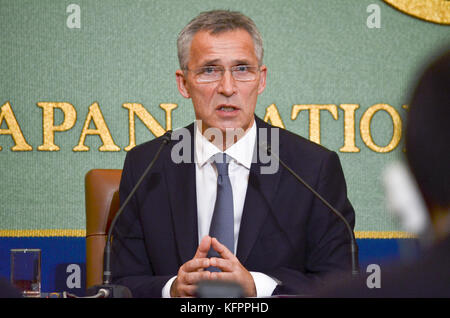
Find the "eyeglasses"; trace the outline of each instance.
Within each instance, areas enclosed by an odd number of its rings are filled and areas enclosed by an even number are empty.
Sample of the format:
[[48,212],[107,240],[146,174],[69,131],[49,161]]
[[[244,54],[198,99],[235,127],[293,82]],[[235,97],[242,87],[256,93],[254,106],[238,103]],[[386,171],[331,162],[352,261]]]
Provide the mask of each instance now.
[[[194,70],[190,70],[186,69],[187,71],[191,71],[195,74],[195,78],[198,83],[207,83],[219,81],[221,80],[226,70],[223,66],[205,66]],[[242,65],[238,65],[230,67],[231,74],[234,80],[244,82],[253,81],[257,78],[257,74],[259,71],[259,66]]]

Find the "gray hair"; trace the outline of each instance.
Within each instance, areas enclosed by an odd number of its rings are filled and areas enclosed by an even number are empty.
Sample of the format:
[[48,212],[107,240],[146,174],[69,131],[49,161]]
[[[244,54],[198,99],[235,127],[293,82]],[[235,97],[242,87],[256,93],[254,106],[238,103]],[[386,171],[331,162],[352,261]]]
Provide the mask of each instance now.
[[193,37],[199,31],[208,31],[212,34],[219,34],[223,32],[236,30],[237,29],[242,29],[248,32],[252,38],[254,43],[255,51],[258,60],[258,64],[262,66],[263,56],[263,44],[261,35],[253,21],[248,17],[239,12],[226,10],[212,10],[214,11],[203,12],[188,23],[180,33],[177,40],[178,57],[180,66],[183,70],[187,69],[190,48]]

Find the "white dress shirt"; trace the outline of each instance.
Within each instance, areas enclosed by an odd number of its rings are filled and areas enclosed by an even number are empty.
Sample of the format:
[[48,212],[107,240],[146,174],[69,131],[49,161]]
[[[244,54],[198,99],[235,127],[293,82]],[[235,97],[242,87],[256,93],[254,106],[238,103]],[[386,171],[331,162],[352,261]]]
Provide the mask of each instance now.
[[[198,230],[198,241],[200,242],[203,237],[209,234],[209,229],[213,214],[216,199],[217,189],[217,181],[218,173],[216,167],[212,162],[212,158],[215,154],[223,152],[209,141],[200,133],[199,128],[194,128],[195,147],[196,191],[197,204]],[[250,169],[256,138],[256,125],[254,121],[252,127],[234,144],[224,151],[231,158],[228,171],[233,193],[234,221],[234,251],[237,251],[238,237],[248,183]],[[250,272],[254,280],[257,292],[257,297],[263,297],[271,295],[277,284],[275,280],[265,274],[257,272]],[[163,288],[162,293],[162,297],[170,297],[170,287],[176,276],[170,279]]]

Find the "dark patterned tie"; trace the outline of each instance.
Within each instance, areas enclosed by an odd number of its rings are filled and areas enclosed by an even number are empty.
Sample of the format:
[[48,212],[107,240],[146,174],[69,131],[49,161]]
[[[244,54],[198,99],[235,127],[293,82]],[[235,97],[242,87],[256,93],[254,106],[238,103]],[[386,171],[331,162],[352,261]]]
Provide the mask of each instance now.
[[[234,254],[234,220],[233,197],[230,179],[228,173],[229,157],[224,153],[219,153],[214,156],[214,162],[218,170],[217,189],[217,193],[213,216],[211,222],[209,235],[218,239],[219,242],[224,245]],[[208,257],[221,257],[212,247],[208,253]],[[220,270],[214,267],[209,267],[208,271],[218,271]]]

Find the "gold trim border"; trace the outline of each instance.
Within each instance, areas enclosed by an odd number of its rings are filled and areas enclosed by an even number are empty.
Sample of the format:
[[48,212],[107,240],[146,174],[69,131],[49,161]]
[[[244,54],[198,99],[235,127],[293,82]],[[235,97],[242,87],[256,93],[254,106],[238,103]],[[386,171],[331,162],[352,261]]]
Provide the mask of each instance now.
[[40,230],[32,229],[14,229],[10,230],[0,230],[0,237],[86,237],[86,230],[82,229],[38,229]]
[[416,239],[418,236],[412,233],[399,231],[355,231],[355,237],[358,239]]
[[[0,237],[86,237],[86,230],[82,229],[42,229],[38,230],[34,229],[16,229],[12,230],[0,230]],[[406,239],[417,238],[417,236],[411,233],[399,231],[355,231],[355,237],[358,239]]]

